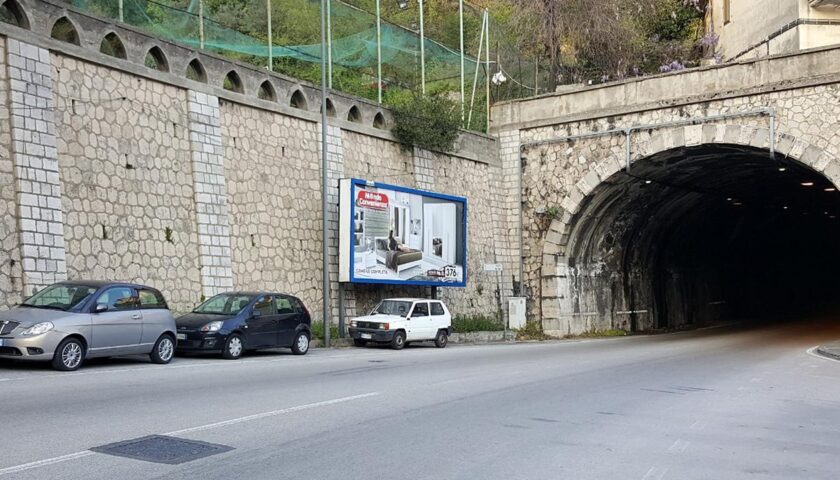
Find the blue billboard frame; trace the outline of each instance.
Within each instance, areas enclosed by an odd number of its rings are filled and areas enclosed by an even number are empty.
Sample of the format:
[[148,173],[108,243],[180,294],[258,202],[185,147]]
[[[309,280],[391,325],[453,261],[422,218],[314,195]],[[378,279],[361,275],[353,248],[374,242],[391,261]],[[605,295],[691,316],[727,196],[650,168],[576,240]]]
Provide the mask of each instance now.
[[[347,239],[350,243],[349,262],[350,269],[349,274],[349,283],[370,284],[382,284],[416,286],[447,287],[466,287],[468,270],[467,263],[468,254],[467,245],[468,230],[467,229],[468,207],[466,198],[450,195],[394,185],[378,182],[374,182],[356,178],[352,178],[350,182],[350,233]],[[462,223],[463,229],[462,248],[464,253],[463,257],[462,282],[445,282],[377,279],[364,278],[358,280],[355,275],[355,265],[354,222],[356,206],[355,202],[357,186],[379,188],[461,203],[463,207],[463,219]]]

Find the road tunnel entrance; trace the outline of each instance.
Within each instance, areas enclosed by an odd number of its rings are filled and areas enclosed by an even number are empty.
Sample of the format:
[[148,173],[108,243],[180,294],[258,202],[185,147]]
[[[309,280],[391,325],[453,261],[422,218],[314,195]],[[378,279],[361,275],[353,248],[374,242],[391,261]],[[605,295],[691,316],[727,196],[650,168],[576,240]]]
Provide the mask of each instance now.
[[840,196],[835,185],[822,174],[793,159],[744,145],[710,144],[666,150],[635,162],[629,172],[622,170],[602,181],[582,202],[566,228],[565,255],[559,259],[556,298],[560,314],[546,329],[570,334],[618,328],[630,331],[644,331],[694,327],[735,320],[805,314],[840,305]]

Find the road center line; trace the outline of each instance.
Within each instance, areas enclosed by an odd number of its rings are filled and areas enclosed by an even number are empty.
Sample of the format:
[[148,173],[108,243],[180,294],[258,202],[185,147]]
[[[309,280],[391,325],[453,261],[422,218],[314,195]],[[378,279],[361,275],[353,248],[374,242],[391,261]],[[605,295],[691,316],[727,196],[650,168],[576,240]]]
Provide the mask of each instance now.
[[[326,406],[333,405],[380,395],[380,391],[367,393],[291,407],[232,419],[170,432],[163,434],[169,436],[179,435],[247,422],[254,420],[271,417]],[[90,450],[86,450],[65,455],[0,469],[0,476],[2,476],[77,459],[93,455],[96,453]]]

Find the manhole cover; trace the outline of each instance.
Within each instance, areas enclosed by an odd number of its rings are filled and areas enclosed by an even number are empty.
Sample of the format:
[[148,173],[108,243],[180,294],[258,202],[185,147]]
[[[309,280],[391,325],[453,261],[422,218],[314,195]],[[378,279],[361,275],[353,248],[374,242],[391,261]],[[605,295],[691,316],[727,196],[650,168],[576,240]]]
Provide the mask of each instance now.
[[90,450],[99,453],[130,458],[150,462],[166,464],[179,464],[232,450],[233,448],[228,446],[159,435],[152,435],[135,439],[110,444],[92,448]]

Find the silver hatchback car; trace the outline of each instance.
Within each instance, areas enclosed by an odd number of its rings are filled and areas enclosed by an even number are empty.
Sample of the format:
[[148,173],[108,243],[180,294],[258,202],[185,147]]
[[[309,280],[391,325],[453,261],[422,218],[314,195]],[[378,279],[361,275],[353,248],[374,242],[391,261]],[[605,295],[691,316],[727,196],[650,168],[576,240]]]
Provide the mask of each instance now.
[[86,358],[141,354],[148,354],[154,363],[167,364],[173,359],[176,343],[176,324],[163,296],[158,290],[141,285],[109,282],[60,282],[42,290],[11,310],[0,313],[0,358],[51,361],[55,370],[70,371],[78,369]]

